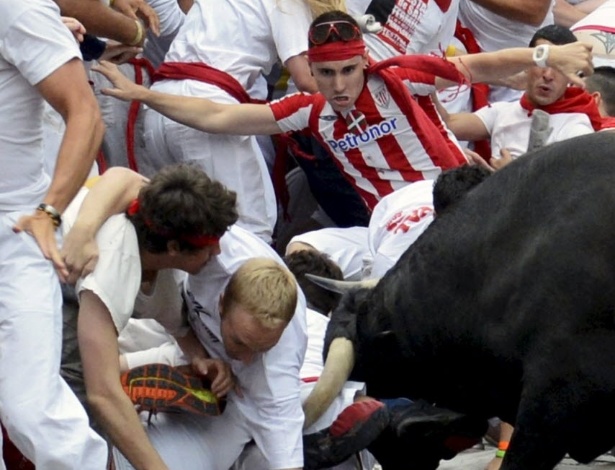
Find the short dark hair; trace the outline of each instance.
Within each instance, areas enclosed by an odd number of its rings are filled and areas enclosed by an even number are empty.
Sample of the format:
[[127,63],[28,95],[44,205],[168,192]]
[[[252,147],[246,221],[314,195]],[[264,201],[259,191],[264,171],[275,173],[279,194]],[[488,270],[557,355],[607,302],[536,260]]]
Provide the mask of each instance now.
[[150,183],[143,187],[138,196],[139,208],[137,212],[127,216],[135,227],[140,247],[151,253],[166,253],[168,241],[178,241],[180,250],[194,251],[200,248],[183,239],[187,236],[210,235],[219,238],[233,224],[237,221],[236,194],[225,187],[219,182],[211,180],[199,167],[189,164],[179,164],[165,167],[153,176]]
[[490,171],[478,165],[464,165],[459,167],[443,171],[436,179],[433,190],[433,202],[436,215],[440,214],[460,200],[472,189],[491,175]]
[[285,256],[284,260],[289,269],[295,276],[299,285],[303,292],[310,307],[325,315],[332,311],[340,301],[341,295],[337,293],[333,292],[315,284],[304,275],[307,273],[337,280],[343,280],[343,274],[339,266],[334,262],[325,254],[316,250],[299,250],[291,253]]
[[562,45],[572,43],[577,41],[577,39],[570,29],[560,25],[552,24],[543,27],[537,30],[533,36],[529,44],[529,47],[535,47],[538,40],[543,39],[555,45]]
[[586,90],[591,93],[595,92],[599,92],[603,100],[606,112],[610,116],[615,116],[615,68],[608,66],[602,66],[594,69],[594,73],[585,79]]
[[[311,32],[313,28],[323,23],[327,23],[337,21],[346,21],[354,25],[361,31],[360,27],[356,20],[350,15],[342,11],[338,10],[332,10],[324,13],[315,18],[312,22],[310,26],[309,31]],[[343,39],[332,33],[325,42],[326,43],[342,42]],[[308,48],[315,46],[309,39],[308,42]],[[308,39],[311,35],[312,34],[308,34]]]

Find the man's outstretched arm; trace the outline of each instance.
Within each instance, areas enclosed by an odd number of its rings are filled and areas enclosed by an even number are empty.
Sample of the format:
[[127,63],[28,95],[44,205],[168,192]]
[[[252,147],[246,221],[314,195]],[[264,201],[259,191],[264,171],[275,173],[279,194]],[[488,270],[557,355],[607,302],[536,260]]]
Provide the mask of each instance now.
[[113,83],[114,88],[103,89],[102,93],[125,101],[136,100],[141,102],[171,119],[188,126],[209,133],[244,135],[268,135],[282,133],[269,106],[262,104],[220,104],[207,99],[174,95],[157,92],[136,84],[123,75],[115,65],[108,62],[103,61],[91,70],[102,74]]

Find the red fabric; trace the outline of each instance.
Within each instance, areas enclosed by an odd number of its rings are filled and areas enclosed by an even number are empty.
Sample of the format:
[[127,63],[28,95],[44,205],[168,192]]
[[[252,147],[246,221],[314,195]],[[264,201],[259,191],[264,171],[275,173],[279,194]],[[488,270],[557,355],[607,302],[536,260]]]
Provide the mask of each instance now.
[[341,41],[312,46],[308,50],[307,55],[309,62],[319,62],[330,61],[347,60],[359,55],[363,55],[366,51],[366,47],[363,40],[357,40],[344,42]]
[[[445,169],[467,163],[464,153],[446,136],[446,131],[442,125],[430,97],[412,97],[408,89],[400,78],[409,80],[413,82],[431,84],[435,82],[435,77],[440,77],[461,84],[467,83],[465,76],[450,62],[440,57],[419,55],[410,56],[406,55],[387,59],[371,65],[368,69],[368,73],[377,73],[382,77],[391,95],[401,109],[407,109],[412,110],[406,115],[423,146],[432,159],[435,165]],[[400,154],[404,153],[404,149],[398,149]],[[397,66],[399,69],[392,68]]]
[[99,174],[101,175],[105,172],[107,168],[107,164],[105,156],[101,148],[98,152],[97,154],[96,161],[97,161]]
[[34,470],[35,468],[34,464],[25,457],[10,440],[4,427],[2,427],[2,437],[3,441],[2,448],[2,457],[8,470]]
[[528,111],[528,116],[531,116],[534,109],[541,109],[549,114],[566,113],[582,113],[588,116],[595,131],[602,129],[604,119],[600,115],[596,102],[588,92],[578,87],[568,87],[562,97],[553,103],[543,106],[539,105],[537,106],[530,102],[525,92],[521,98],[520,103],[522,108]]
[[356,402],[346,408],[339,414],[337,418],[332,424],[330,428],[330,434],[335,437],[341,436],[352,430],[357,424],[362,423],[368,419],[372,414],[385,407],[383,403],[373,399]]
[[[138,166],[135,151],[135,128],[140,108],[140,102],[136,101],[132,101],[130,104],[126,128],[126,136],[127,156],[129,167],[134,171],[138,172]],[[146,58],[133,58],[128,62],[133,65],[135,73],[135,83],[139,85],[143,85],[143,68],[145,68],[150,78],[153,76],[155,71],[153,66]]]
[[[467,83],[465,76],[456,69],[455,65],[443,58],[434,56],[420,55],[402,55],[372,63],[368,69],[368,73],[376,73],[395,66],[404,68],[404,77],[414,82],[427,83],[434,83],[435,77],[439,77],[461,84]],[[400,88],[396,85],[395,88]]]
[[263,103],[263,101],[252,99],[239,82],[229,74],[203,63],[196,63],[164,62],[156,71],[152,78],[152,83],[162,80],[168,79],[175,80],[192,79],[217,86],[232,96],[240,103]]
[[615,117],[603,117],[601,130],[609,129],[615,129]]
[[[458,20],[456,24],[455,36],[464,46],[469,54],[473,54],[482,52],[471,30],[462,26]],[[472,112],[490,104],[488,99],[489,93],[489,86],[485,83],[471,83],[471,90]],[[475,152],[488,162],[491,158],[490,140],[480,140],[473,143]]]

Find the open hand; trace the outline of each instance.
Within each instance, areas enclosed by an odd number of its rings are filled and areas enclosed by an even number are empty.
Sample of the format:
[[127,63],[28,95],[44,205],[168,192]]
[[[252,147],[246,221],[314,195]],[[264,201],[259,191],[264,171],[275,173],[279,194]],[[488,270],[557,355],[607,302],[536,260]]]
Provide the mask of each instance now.
[[12,228],[15,233],[25,232],[34,237],[42,253],[46,259],[51,260],[57,273],[61,281],[65,283],[68,276],[68,270],[60,254],[57,243],[55,232],[56,228],[48,215],[37,210],[34,214],[22,216]]

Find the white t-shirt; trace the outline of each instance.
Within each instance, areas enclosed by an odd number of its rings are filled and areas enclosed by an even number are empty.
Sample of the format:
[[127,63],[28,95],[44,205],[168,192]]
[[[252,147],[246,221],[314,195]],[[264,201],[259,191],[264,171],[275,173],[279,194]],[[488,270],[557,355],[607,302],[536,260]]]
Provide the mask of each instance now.
[[292,238],[289,243],[298,242],[304,243],[310,245],[318,251],[324,253],[334,262],[339,266],[342,271],[345,280],[360,280],[365,263],[371,264],[371,259],[367,244],[367,227],[358,227],[340,228],[334,227],[316,230],[297,235]]
[[172,42],[184,21],[185,15],[180,8],[177,0],[147,0],[147,2],[155,11],[159,17],[160,25],[160,32],[159,36],[154,35],[148,28],[143,53],[144,57],[148,59],[156,69],[163,62],[165,55],[168,51]]
[[[266,98],[266,82],[261,76],[269,74],[273,66],[279,59],[283,62],[307,50],[307,35],[311,18],[307,5],[303,1],[289,0],[238,0],[231,2],[222,2],[215,0],[196,0],[187,15],[165,58],[166,62],[202,62],[233,76],[252,97],[262,99]],[[209,96],[228,96],[217,87],[196,81],[190,81],[192,95]],[[153,88],[172,93],[181,91],[170,79],[154,84]]]
[[396,191],[382,199],[375,208],[370,219],[368,230],[368,244],[373,260],[371,271],[366,278],[380,278],[392,267],[406,250],[424,231],[433,220],[434,216],[433,201],[433,180],[418,181]]
[[[474,113],[483,121],[491,137],[491,149],[493,158],[501,158],[500,150],[504,148],[509,150],[513,159],[527,152],[531,123],[531,116],[528,116],[528,111],[522,108],[519,101],[514,102],[500,102],[482,108]],[[550,115],[550,127],[553,129],[546,142],[547,144],[594,132],[593,128],[587,115],[580,113],[558,113]]]
[[44,101],[35,86],[71,59],[81,57],[78,45],[66,26],[61,22],[57,5],[50,0],[30,0],[16,2],[0,1],[0,166],[2,173],[0,180],[0,211],[25,210],[33,209],[42,199],[47,190],[50,180],[44,171],[44,161],[42,149],[42,118]]
[[247,260],[256,257],[265,257],[273,259],[283,265],[283,261],[270,246],[252,234],[234,225],[220,239],[221,254],[209,261],[199,274],[188,278],[184,295],[187,303],[189,320],[196,335],[212,357],[217,357],[229,362],[243,392],[243,399],[231,391],[228,399],[234,401],[241,415],[242,422],[236,424],[249,430],[256,443],[268,460],[271,468],[286,468],[303,467],[302,439],[303,414],[300,399],[300,369],[303,362],[307,343],[306,308],[305,299],[300,290],[295,314],[276,345],[268,351],[260,355],[247,365],[239,361],[230,359],[225,351],[220,331],[219,300],[232,274]]
[[372,57],[377,61],[405,54],[430,54],[443,55],[454,34],[459,4],[459,0],[399,0],[387,2],[378,2],[370,0],[346,0],[348,11],[352,16],[359,16],[364,14],[369,10],[381,23],[384,29],[376,34],[365,34],[364,38]]
[[[170,269],[160,270],[148,293],[141,292],[141,263],[136,232],[131,222],[122,213],[111,217],[105,222],[96,235],[96,240],[99,250],[99,259],[93,272],[84,278],[79,279],[76,285],[77,294],[84,290],[90,290],[98,296],[108,309],[118,334],[125,328],[130,317],[155,319],[171,333],[182,335],[185,331],[187,325],[181,317],[182,309],[181,287],[186,276],[183,272]],[[74,224],[80,207],[88,192],[86,188],[82,188],[63,214],[62,230],[65,235]]]

